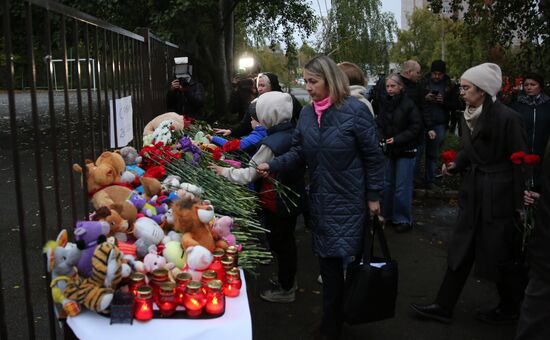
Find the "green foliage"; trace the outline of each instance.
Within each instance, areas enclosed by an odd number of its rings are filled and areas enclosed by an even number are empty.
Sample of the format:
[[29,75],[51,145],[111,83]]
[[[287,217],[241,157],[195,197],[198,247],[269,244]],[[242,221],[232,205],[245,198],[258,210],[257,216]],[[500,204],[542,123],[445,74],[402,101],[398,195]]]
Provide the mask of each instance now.
[[381,1],[377,0],[333,0],[328,16],[324,18],[323,35],[319,49],[337,61],[349,61],[355,63],[364,69],[367,73],[376,74],[387,70],[389,66],[389,55],[388,44],[392,41],[397,28],[396,21],[392,14],[381,12]]

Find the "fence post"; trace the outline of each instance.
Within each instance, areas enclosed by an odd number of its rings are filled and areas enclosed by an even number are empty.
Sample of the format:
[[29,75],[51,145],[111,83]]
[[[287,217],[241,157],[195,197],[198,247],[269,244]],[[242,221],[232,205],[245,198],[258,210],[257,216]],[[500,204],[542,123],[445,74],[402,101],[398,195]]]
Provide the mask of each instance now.
[[138,33],[144,37],[143,51],[142,55],[143,71],[143,83],[144,99],[142,116],[145,124],[150,121],[153,117],[152,106],[152,86],[151,63],[150,30],[147,28],[139,28]]

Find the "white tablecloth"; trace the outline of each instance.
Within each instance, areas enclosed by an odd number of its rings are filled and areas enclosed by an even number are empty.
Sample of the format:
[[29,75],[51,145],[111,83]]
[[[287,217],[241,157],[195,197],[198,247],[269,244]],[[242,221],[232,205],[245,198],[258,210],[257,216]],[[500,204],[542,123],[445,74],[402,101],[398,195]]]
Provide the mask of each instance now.
[[116,324],[110,325],[110,318],[101,316],[96,313],[85,310],[77,316],[68,318],[67,322],[77,337],[83,340],[105,340],[110,339],[125,340],[137,340],[141,339],[166,340],[190,339],[197,340],[247,340],[252,339],[252,329],[250,312],[246,290],[246,283],[241,270],[242,285],[241,294],[235,298],[226,298],[226,308],[225,313],[222,317],[211,319],[153,319],[148,322],[141,322],[134,320],[132,325],[128,324]]

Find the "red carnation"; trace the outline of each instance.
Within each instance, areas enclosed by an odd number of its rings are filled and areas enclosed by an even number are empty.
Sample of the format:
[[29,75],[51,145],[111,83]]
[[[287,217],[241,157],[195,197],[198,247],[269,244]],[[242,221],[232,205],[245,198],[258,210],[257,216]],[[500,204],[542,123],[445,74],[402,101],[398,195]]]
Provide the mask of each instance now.
[[221,151],[219,147],[216,147],[212,152],[212,156],[213,160],[217,160],[216,161],[220,160],[222,155]]
[[522,151],[518,151],[513,153],[510,158],[512,162],[513,163],[517,165],[523,164],[526,153]]
[[541,160],[540,156],[539,156],[535,154],[526,154],[523,159],[523,160],[526,165],[533,166],[539,164]]
[[165,166],[157,165],[155,166],[153,166],[149,167],[143,176],[144,177],[150,177],[158,179],[160,179],[166,176],[166,171],[164,167]]
[[240,139],[234,139],[234,140],[226,142],[223,146],[222,150],[225,152],[229,152],[240,149]]
[[455,150],[447,150],[441,153],[441,157],[444,163],[447,164],[448,164],[455,161],[455,160],[457,153]]

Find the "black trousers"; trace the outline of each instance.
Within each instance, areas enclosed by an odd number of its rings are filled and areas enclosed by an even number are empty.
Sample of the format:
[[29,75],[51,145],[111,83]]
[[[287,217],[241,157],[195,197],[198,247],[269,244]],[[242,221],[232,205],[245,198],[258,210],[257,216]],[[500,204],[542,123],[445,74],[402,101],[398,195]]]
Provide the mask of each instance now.
[[[472,245],[467,254],[460,265],[454,270],[448,267],[441,285],[435,302],[448,311],[452,312],[457,302],[475,261],[475,255],[474,246]],[[526,282],[526,276],[522,264],[516,265],[504,265],[499,268],[502,279],[496,285],[500,300],[499,307],[507,311],[513,312],[517,312],[522,300]]]
[[340,257],[326,258],[319,257],[320,271],[323,283],[323,292],[322,296],[323,300],[323,312],[320,329],[322,334],[331,338],[337,338],[341,332],[343,323],[342,312],[341,313],[342,308],[344,289],[344,274],[343,259]]
[[516,340],[545,340],[550,339],[550,283],[541,279],[537,273],[531,270],[529,274],[530,278],[525,292],[525,296],[521,308],[520,317],[517,329]]
[[294,285],[297,268],[297,254],[296,243],[294,235],[297,217],[296,215],[282,216],[272,213],[264,211],[264,221],[266,228],[271,231],[267,235],[270,248],[275,254],[277,258],[278,268],[278,277],[279,283],[283,289],[290,290]]

